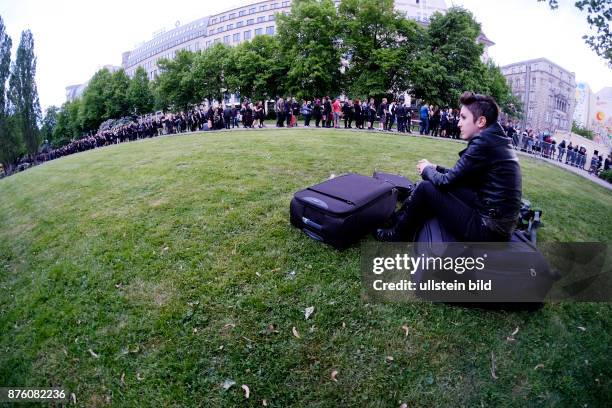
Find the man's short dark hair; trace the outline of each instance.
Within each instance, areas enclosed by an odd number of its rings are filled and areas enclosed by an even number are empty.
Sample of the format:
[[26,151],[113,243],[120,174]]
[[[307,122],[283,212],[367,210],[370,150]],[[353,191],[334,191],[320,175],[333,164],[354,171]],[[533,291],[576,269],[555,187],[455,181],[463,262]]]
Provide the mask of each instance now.
[[486,95],[477,94],[467,91],[462,94],[460,98],[460,103],[466,107],[471,112],[474,117],[474,124],[479,117],[484,116],[486,120],[486,125],[487,127],[498,121],[497,120],[499,115],[499,107],[493,97]]

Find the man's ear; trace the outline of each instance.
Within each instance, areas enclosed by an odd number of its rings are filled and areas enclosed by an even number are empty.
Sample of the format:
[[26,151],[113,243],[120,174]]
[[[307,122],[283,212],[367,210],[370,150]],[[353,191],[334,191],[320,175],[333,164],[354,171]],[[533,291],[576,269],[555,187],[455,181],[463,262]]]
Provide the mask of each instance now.
[[486,119],[484,116],[480,116],[477,120],[476,124],[478,128],[480,128],[482,129],[486,127]]

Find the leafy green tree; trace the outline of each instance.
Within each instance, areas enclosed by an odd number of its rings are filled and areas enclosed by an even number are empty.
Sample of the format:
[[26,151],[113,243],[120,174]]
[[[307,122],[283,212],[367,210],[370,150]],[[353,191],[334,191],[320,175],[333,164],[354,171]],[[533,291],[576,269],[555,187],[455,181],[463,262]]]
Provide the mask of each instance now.
[[146,71],[143,67],[138,67],[135,72],[133,77],[130,81],[127,92],[128,103],[131,113],[138,115],[146,114],[152,111],[154,106],[154,98]]
[[195,83],[193,73],[196,54],[192,52],[182,50],[176,53],[175,59],[162,59],[157,62],[161,73],[155,80],[153,85],[156,102],[156,108],[164,110],[171,108],[184,109],[197,102],[198,102],[197,90],[200,85]]
[[592,140],[593,138],[593,132],[585,127],[583,127],[579,124],[574,121],[572,121],[572,127],[571,131],[579,135]]
[[336,8],[332,0],[294,0],[292,4],[291,13],[287,15],[277,14],[278,36],[284,59],[289,62],[285,85],[286,90],[300,98],[308,98],[326,94],[337,95],[341,90],[341,52],[339,46],[340,26]]
[[0,161],[6,173],[10,175],[14,163],[21,149],[21,141],[11,125],[6,97],[6,83],[10,73],[10,61],[12,41],[6,32],[3,20],[0,16]]
[[344,0],[339,6],[339,17],[341,29],[341,45],[347,62],[345,83],[348,93],[364,97],[369,95],[380,96],[390,93],[396,94],[405,92],[410,85],[409,80],[409,64],[420,52],[424,35],[423,28],[396,11],[393,0]]
[[232,57],[233,61],[228,70],[226,77],[227,86],[231,91],[254,100],[260,100],[273,99],[284,91],[282,85],[285,80],[287,69],[281,54],[281,46],[277,36],[260,35],[255,37],[252,41],[244,42],[234,47]]
[[75,104],[70,106],[79,108],[77,121],[82,129],[86,131],[97,129],[102,122],[110,118],[107,112],[107,104],[111,97],[113,76],[107,68],[103,68],[94,74],[83,93],[81,103]]
[[79,116],[81,102],[80,98],[73,101],[64,103],[57,114],[56,126],[54,127],[51,142],[54,147],[59,147],[67,144],[72,140],[81,137],[82,133],[81,119]]
[[25,144],[28,153],[35,161],[40,142],[40,135],[38,124],[41,119],[41,110],[35,81],[36,67],[36,58],[34,54],[34,42],[32,33],[28,30],[22,32],[19,46],[17,50],[16,59],[12,67],[11,75],[9,81],[9,99],[11,107],[11,112],[15,117],[16,128]]
[[42,121],[41,134],[41,140],[48,140],[51,144],[53,141],[53,134],[54,130],[57,125],[57,121],[59,110],[59,108],[55,106],[49,106],[46,110],[45,115]]
[[119,69],[119,70],[111,74],[111,82],[107,84],[108,90],[107,89],[108,95],[105,104],[105,118],[109,119],[113,118],[116,119],[130,115],[131,111],[127,92],[131,81],[123,69]]
[[226,44],[218,43],[199,53],[195,54],[193,73],[192,77],[187,77],[186,81],[194,87],[194,95],[191,104],[199,103],[205,99],[209,101],[218,100],[222,100],[229,92],[229,85],[225,75],[233,71],[232,66],[234,62],[232,58],[232,49]]

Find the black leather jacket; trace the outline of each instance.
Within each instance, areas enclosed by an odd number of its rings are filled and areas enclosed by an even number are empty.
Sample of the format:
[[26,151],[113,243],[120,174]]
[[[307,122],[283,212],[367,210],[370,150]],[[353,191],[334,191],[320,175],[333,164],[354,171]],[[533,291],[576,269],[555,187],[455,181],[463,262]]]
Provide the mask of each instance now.
[[518,219],[522,193],[522,176],[517,156],[511,146],[511,138],[507,137],[500,125],[495,123],[473,137],[469,142],[467,148],[459,152],[459,159],[453,168],[447,169],[440,166],[429,166],[424,169],[422,177],[441,189],[457,186],[472,188],[476,193],[475,205],[482,218],[485,225],[495,232],[509,237],[514,229]]

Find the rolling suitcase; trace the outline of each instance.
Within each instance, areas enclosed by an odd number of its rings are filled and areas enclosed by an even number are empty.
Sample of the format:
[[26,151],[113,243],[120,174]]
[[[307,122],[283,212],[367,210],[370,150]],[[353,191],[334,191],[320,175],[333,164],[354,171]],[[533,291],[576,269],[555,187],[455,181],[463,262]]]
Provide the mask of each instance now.
[[395,186],[398,191],[398,200],[403,201],[409,197],[415,186],[413,182],[406,178],[400,175],[382,172],[376,171],[373,174],[373,178],[388,182]]
[[349,173],[326,181],[295,193],[290,205],[290,218],[291,224],[300,229],[311,238],[329,244],[337,249],[343,249],[353,244],[388,220],[395,209],[397,201],[397,189],[390,183],[362,175]]

